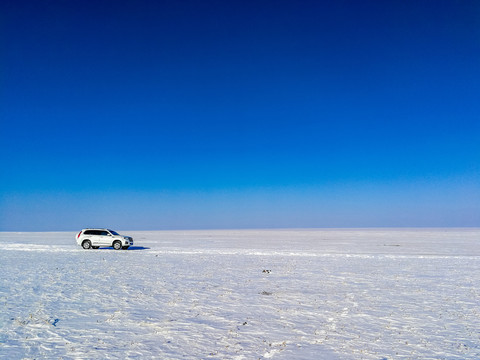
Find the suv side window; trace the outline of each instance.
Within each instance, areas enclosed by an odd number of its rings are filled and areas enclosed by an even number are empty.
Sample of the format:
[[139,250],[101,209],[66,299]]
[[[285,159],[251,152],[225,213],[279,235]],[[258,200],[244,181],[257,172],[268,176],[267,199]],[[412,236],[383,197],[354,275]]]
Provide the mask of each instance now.
[[95,235],[94,232],[94,230],[87,230],[82,234],[87,235]]
[[101,233],[98,235],[107,236],[110,234],[106,231],[98,231]]

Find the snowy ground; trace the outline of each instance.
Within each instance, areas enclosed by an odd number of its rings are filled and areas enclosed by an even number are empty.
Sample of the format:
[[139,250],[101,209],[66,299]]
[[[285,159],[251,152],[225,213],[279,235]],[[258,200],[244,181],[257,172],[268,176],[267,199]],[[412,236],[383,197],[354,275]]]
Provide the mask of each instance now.
[[0,233],[0,359],[7,359],[296,359],[480,359],[480,229],[431,229],[415,230],[374,229],[368,230],[176,231],[142,232],[123,232],[135,238],[135,247],[126,251],[115,251],[110,249],[84,250],[74,244],[74,233]]

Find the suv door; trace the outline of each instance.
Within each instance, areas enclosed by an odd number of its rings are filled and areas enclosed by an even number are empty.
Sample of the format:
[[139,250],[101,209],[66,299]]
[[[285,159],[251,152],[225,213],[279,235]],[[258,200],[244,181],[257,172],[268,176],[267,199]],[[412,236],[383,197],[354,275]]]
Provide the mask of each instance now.
[[111,246],[112,244],[112,238],[111,236],[107,231],[103,230],[99,230],[98,233],[98,241],[99,245],[104,246]]
[[97,240],[97,234],[95,230],[87,230],[83,233],[83,237],[85,240],[89,240],[91,242],[92,246],[96,246]]
[[91,233],[90,238],[91,241],[93,246],[100,246],[101,244],[101,240],[100,231],[96,230],[91,230],[90,233]]

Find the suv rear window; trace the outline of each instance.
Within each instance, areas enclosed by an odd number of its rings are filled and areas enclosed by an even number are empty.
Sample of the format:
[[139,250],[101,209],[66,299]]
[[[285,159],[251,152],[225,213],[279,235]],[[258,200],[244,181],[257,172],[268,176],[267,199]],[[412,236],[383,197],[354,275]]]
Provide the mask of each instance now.
[[107,235],[109,234],[105,231],[95,230],[87,230],[82,234],[89,235]]

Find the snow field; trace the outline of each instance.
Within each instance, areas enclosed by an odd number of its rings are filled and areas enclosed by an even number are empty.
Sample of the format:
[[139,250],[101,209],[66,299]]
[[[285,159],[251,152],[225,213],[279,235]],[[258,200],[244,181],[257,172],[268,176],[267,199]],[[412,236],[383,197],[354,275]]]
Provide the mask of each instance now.
[[127,252],[104,249],[86,251],[74,245],[74,233],[0,233],[0,307],[0,359],[11,359],[326,359],[480,359],[480,309],[479,305],[480,229],[455,229],[405,230],[383,229],[376,230],[167,231],[159,232],[124,232],[135,239],[135,247]]

